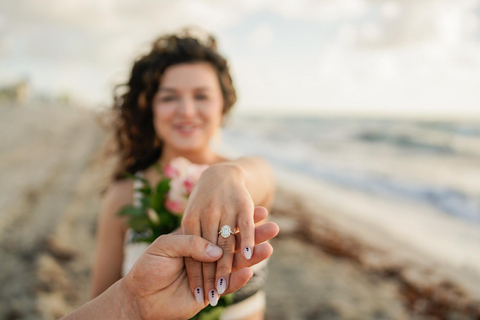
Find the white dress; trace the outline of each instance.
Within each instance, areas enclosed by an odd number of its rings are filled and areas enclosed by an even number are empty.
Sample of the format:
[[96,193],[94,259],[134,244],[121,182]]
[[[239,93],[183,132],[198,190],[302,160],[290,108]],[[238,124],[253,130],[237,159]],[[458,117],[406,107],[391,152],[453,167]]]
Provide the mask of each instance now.
[[[267,271],[267,260],[266,260],[250,268],[254,271],[254,275],[244,287],[236,292],[233,304],[228,306],[223,312],[220,318],[222,320],[236,320],[244,318],[260,310],[264,310],[266,305],[266,299],[263,287]],[[150,244],[143,242],[132,242],[134,231],[129,229],[126,234],[124,246],[124,258],[122,266],[122,276],[125,276],[133,266],[135,262],[148,247]],[[136,190],[142,187],[142,182],[138,180],[134,180],[134,189],[133,206],[140,206],[141,193]],[[143,177],[143,172],[138,172],[134,175]]]

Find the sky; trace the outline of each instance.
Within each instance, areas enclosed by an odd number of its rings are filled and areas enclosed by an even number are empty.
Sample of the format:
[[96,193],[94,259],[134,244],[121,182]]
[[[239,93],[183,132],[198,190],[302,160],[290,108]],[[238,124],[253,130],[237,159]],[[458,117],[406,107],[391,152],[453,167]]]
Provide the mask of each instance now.
[[436,117],[480,117],[480,0],[235,0],[227,1],[207,0],[137,1],[115,0],[18,0],[12,1],[0,0],[0,85],[5,85],[26,77],[35,91],[55,95],[66,93],[92,107],[111,104],[113,86],[126,81],[134,59],[147,51],[151,42],[159,35],[187,26],[199,26],[217,36],[220,52],[228,59],[238,94],[237,113],[283,114],[386,115],[396,116],[413,115]]

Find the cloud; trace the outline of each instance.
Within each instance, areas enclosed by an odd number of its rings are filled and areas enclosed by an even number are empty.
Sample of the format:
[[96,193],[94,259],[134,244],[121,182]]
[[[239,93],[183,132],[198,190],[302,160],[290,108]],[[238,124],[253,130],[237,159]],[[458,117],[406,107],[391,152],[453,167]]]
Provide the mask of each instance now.
[[[220,6],[217,1],[137,1],[113,0],[99,1],[90,0],[74,1],[21,0],[0,2],[0,12],[9,14],[0,14],[0,68],[10,70],[3,73],[3,77],[28,73],[35,87],[48,87],[42,80],[54,74],[60,78],[65,78],[64,85],[70,84],[69,90],[79,96],[89,96],[91,102],[110,99],[110,92],[106,91],[103,95],[98,96],[98,90],[92,88],[92,82],[97,83],[98,77],[103,78],[103,83],[111,83],[111,77],[122,72],[125,78],[135,57],[146,50],[153,39],[161,33],[174,31],[181,27],[192,25],[197,25],[215,33],[238,22],[243,13],[232,6]],[[98,71],[91,74],[92,80],[83,82],[88,74],[80,74],[74,77],[73,72],[65,73],[60,65],[70,65],[69,70],[82,71],[87,66]],[[53,80],[50,85],[50,92],[55,90]],[[29,65],[30,69],[26,70],[24,65]],[[73,67],[83,65],[83,69]],[[72,81],[72,76],[78,81]]]
[[273,29],[269,24],[263,23],[256,27],[251,33],[247,35],[248,43],[255,48],[260,49],[268,48],[273,44],[274,40],[274,33]]
[[478,2],[464,1],[439,1],[427,0],[421,2],[413,1],[389,2],[387,8],[380,6],[376,17],[370,20],[345,23],[338,29],[337,37],[320,52],[317,83],[318,87],[326,89],[321,91],[322,101],[325,105],[361,110],[372,109],[382,112],[397,110],[397,112],[445,112],[455,110],[459,112],[473,112],[480,102],[480,94],[473,84],[480,80],[480,44],[473,27],[477,19],[474,13],[479,7]]
[[56,90],[68,91],[93,102],[110,102],[112,85],[125,79],[135,58],[148,49],[150,43],[157,35],[187,25],[200,25],[218,36],[221,50],[231,59],[241,103],[245,106],[302,107],[337,110],[343,108],[362,110],[370,108],[384,109],[395,108],[399,110],[455,107],[468,109],[480,102],[480,94],[474,85],[480,82],[479,1],[463,0],[300,0],[296,1],[274,0],[233,0],[228,2],[216,0],[189,1],[185,0],[170,1],[84,0],[61,1],[35,0],[0,1],[0,81],[19,75],[29,75],[35,87],[52,92]]
[[355,19],[365,14],[369,6],[368,1],[364,0],[299,0],[295,1],[289,0],[281,0],[279,1],[260,1],[263,5],[263,9],[275,12],[286,18],[294,20],[332,21],[348,19]]

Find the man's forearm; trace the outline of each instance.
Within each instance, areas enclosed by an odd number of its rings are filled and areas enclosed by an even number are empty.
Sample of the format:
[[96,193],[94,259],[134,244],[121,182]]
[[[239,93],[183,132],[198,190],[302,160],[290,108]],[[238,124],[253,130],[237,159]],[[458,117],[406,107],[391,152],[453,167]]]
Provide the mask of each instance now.
[[126,319],[124,320],[141,319],[134,315],[134,307],[126,296],[126,292],[122,286],[121,279],[96,298],[83,305],[83,306],[61,319],[66,320],[89,319],[90,320],[111,319]]

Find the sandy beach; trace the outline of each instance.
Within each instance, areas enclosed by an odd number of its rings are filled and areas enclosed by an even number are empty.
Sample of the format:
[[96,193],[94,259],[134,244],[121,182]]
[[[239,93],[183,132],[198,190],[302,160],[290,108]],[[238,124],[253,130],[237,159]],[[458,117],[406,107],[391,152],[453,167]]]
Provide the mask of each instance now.
[[[267,319],[480,319],[480,253],[478,226],[425,216],[416,226],[399,213],[408,212],[408,203],[402,208],[390,208],[387,203],[373,202],[355,193],[322,185],[286,171],[277,171],[278,190],[270,218],[280,225],[281,233],[272,242],[275,251],[270,261],[269,280],[266,287],[268,300]],[[96,222],[101,201],[100,191],[104,188],[112,168],[111,162],[104,160],[103,149],[108,136],[101,128],[98,114],[80,108],[39,106],[31,108],[0,106],[0,258],[0,319],[57,319],[85,303],[88,298],[91,267],[95,245]],[[389,211],[388,217],[377,213]]]

